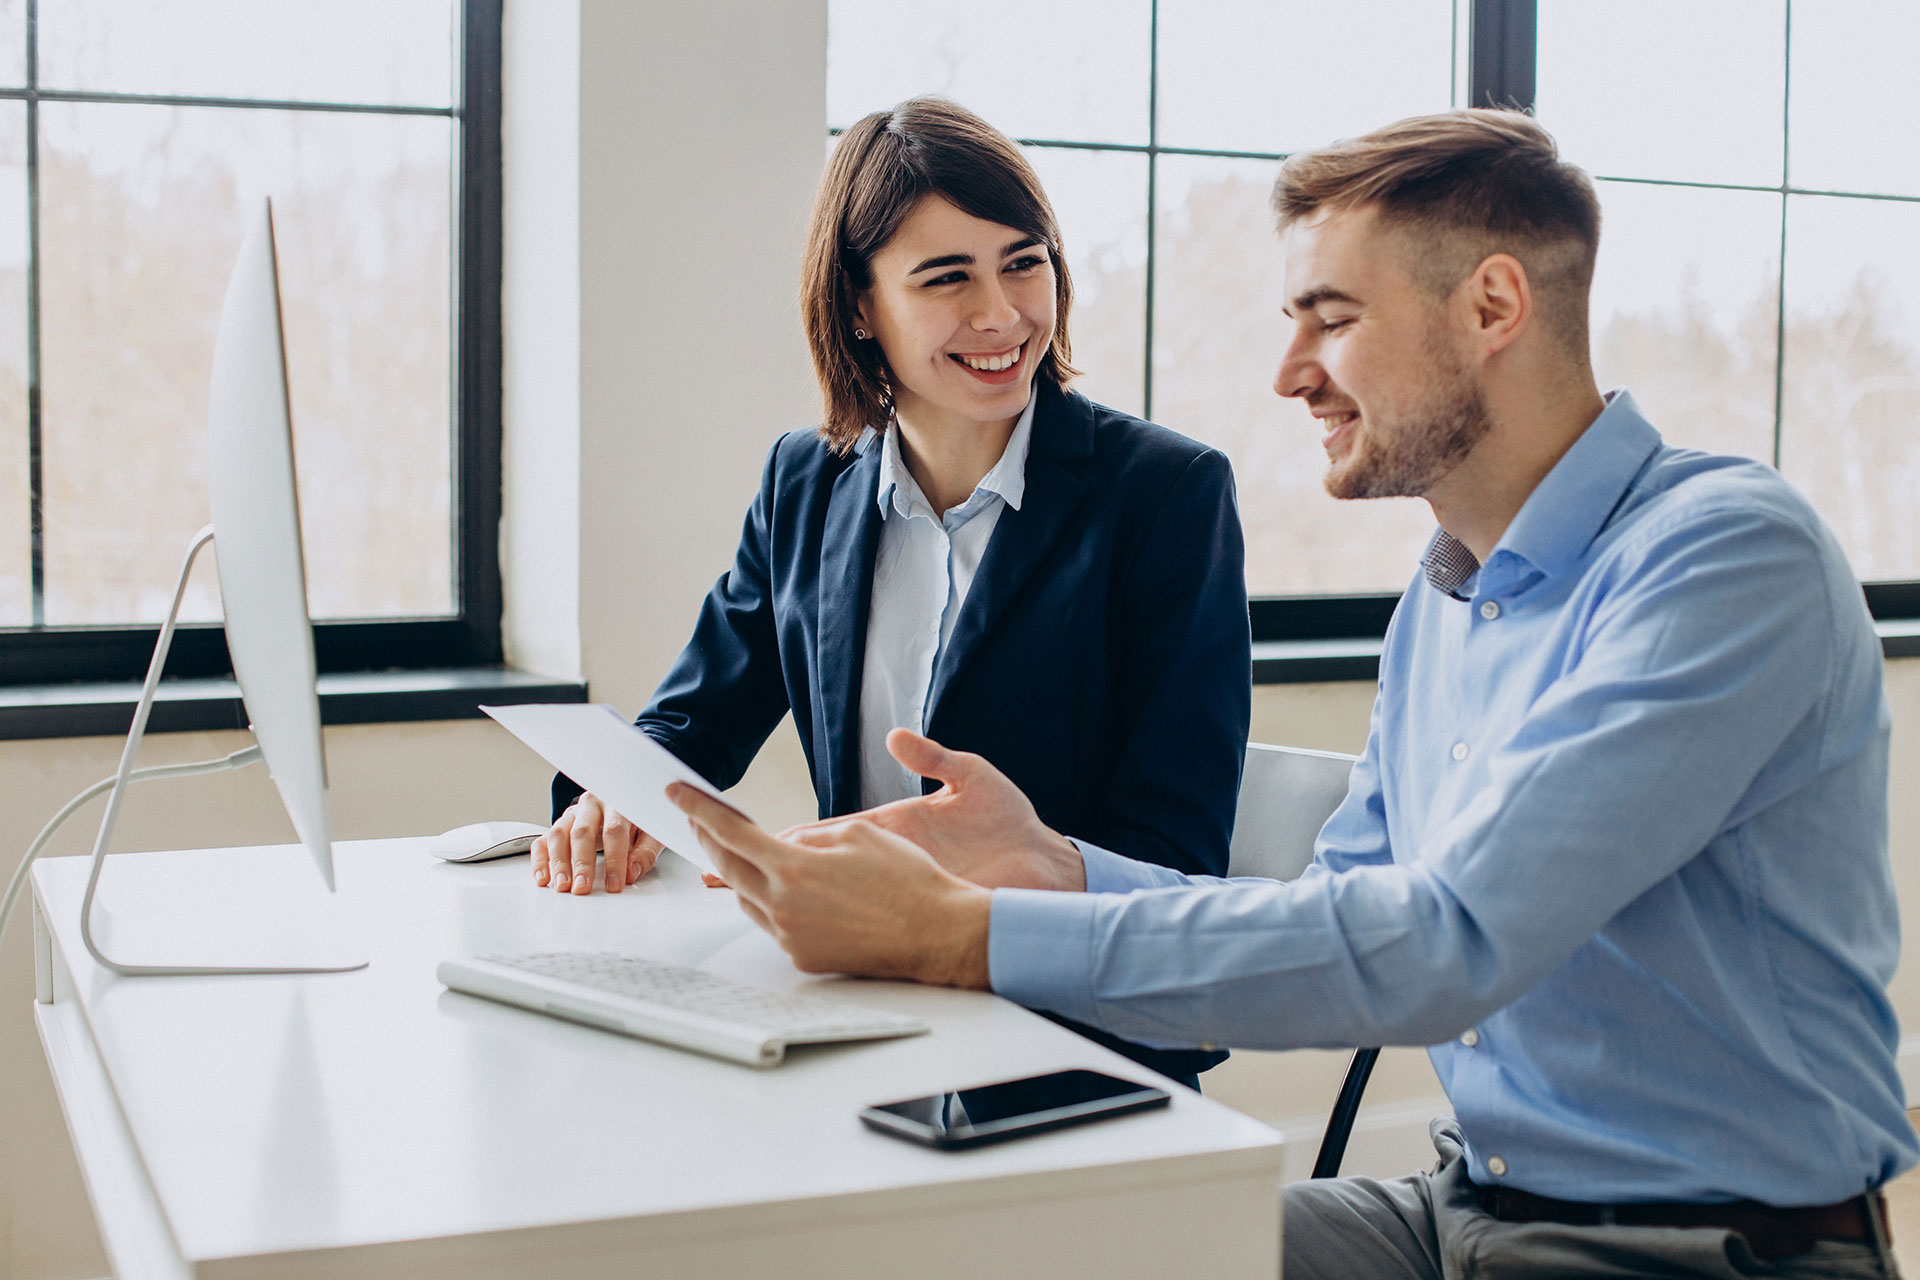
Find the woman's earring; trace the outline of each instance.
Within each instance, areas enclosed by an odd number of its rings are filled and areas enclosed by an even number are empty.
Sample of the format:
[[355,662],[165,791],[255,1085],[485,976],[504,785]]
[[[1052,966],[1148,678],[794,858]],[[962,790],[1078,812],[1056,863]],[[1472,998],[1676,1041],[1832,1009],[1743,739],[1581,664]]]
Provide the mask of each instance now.
[[870,336],[865,329],[856,327],[854,331],[854,335],[857,340],[867,340]]

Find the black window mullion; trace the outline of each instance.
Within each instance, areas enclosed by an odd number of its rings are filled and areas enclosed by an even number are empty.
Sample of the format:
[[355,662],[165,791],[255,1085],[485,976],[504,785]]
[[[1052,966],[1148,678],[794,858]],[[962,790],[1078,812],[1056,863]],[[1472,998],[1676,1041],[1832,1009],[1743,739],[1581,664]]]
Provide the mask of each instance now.
[[1789,159],[1791,82],[1791,0],[1784,0],[1784,18],[1786,27],[1783,45],[1783,94],[1781,108],[1782,152],[1779,249],[1777,265],[1775,374],[1773,404],[1772,464],[1777,471],[1782,463],[1782,434],[1784,407],[1784,377],[1787,304],[1785,289],[1788,243],[1788,220],[1791,179]]
[[25,120],[27,228],[28,233],[26,297],[27,359],[30,574],[30,625],[37,628],[45,625],[44,482],[41,385],[38,120],[37,85],[37,0],[26,0],[26,83]]
[[500,119],[502,0],[468,0],[463,19],[460,140],[459,275],[456,342],[458,431],[455,443],[454,539],[456,607],[467,626],[469,662],[499,663],[503,656],[501,640],[502,593],[498,554],[502,499],[501,473],[503,348],[499,302],[502,270],[502,161]]
[[1473,0],[1469,28],[1469,72],[1468,105],[1476,107],[1512,107],[1531,111],[1536,99],[1537,32],[1537,0]]
[[1146,256],[1143,301],[1143,330],[1144,336],[1142,417],[1151,421],[1154,411],[1154,350],[1158,232],[1157,219],[1158,115],[1158,54],[1159,0],[1150,0],[1149,79],[1146,209]]

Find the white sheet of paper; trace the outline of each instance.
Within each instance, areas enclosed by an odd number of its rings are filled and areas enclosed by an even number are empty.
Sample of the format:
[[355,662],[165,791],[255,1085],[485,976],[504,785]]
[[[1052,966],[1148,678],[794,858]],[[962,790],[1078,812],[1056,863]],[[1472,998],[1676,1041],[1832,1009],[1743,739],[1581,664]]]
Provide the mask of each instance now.
[[709,855],[698,842],[685,815],[665,797],[665,788],[674,781],[683,781],[738,810],[720,791],[606,704],[567,703],[482,706],[482,710],[555,767],[647,833],[704,870],[715,871]]

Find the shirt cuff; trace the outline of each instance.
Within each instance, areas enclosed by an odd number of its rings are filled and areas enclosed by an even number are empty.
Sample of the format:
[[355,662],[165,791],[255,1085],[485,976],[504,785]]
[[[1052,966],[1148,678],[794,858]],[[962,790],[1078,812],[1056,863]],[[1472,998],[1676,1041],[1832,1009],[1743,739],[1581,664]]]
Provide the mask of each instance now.
[[1084,1022],[1091,1022],[1094,915],[1098,900],[1090,894],[1039,890],[997,889],[992,894],[989,941],[990,982],[994,992],[1029,1008],[1045,1009]]
[[1142,889],[1179,886],[1191,883],[1189,878],[1174,870],[1123,856],[1077,838],[1067,837],[1080,850],[1083,860],[1087,893],[1127,893]]

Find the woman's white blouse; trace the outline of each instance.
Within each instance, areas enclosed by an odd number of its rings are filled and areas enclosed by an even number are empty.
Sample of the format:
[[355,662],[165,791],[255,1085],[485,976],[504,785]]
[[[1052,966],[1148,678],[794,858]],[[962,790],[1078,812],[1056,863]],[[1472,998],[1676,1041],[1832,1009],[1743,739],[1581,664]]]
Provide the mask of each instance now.
[[938,516],[903,463],[897,430],[864,435],[858,449],[882,448],[876,499],[883,517],[871,592],[859,711],[862,804],[868,807],[922,794],[921,780],[901,766],[885,749],[885,735],[896,726],[923,733],[932,679],[1003,508],[1020,509],[1036,396],[1022,413],[1000,459],[963,503]]

